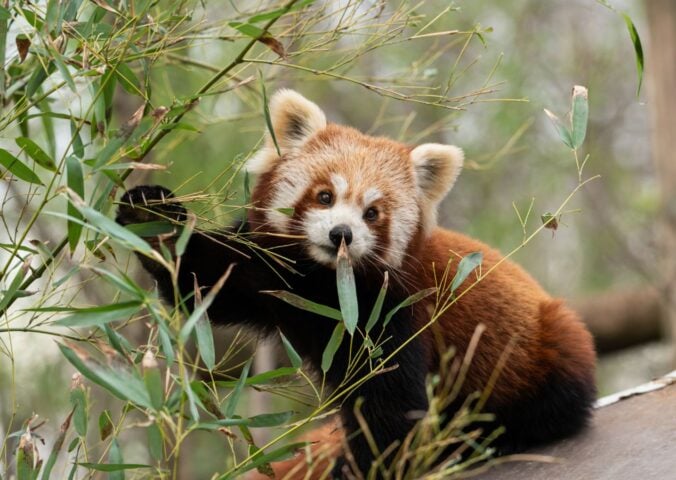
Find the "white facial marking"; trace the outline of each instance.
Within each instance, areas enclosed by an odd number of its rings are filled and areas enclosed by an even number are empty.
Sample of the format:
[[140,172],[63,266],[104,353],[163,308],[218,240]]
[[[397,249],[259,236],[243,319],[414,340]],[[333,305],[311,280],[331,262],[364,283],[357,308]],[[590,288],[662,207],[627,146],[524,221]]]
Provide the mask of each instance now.
[[336,174],[331,174],[331,182],[335,190],[336,197],[343,197],[348,189],[348,183],[345,178],[341,176]]
[[393,220],[390,224],[390,245],[386,252],[383,256],[388,265],[397,268],[402,264],[408,247],[411,241],[418,224],[419,218],[419,210],[416,202],[410,201],[393,209],[390,215]]
[[337,225],[348,225],[352,232],[352,241],[348,247],[351,257],[356,260],[372,251],[374,247],[375,237],[363,220],[361,208],[341,201],[330,208],[320,208],[308,210],[304,220],[304,227],[310,244],[309,252],[318,262],[335,266],[336,254],[336,246],[330,241],[329,233]]
[[382,193],[377,188],[373,187],[374,188],[369,188],[364,194],[363,201],[365,205],[369,205],[374,202],[382,198]]
[[305,191],[309,186],[309,180],[306,175],[303,175],[301,166],[283,166],[280,178],[273,186],[273,191],[271,196],[270,209],[266,214],[266,218],[271,225],[281,232],[288,232],[288,226],[291,219],[289,215],[276,210],[278,209],[294,207],[300,199]]

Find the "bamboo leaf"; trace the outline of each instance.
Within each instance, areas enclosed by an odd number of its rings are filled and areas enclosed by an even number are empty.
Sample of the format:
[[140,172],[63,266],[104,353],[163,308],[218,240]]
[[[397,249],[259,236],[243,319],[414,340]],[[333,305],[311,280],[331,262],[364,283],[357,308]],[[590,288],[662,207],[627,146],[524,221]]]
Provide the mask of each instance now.
[[256,468],[263,464],[281,461],[292,457],[299,450],[310,444],[309,442],[299,442],[286,445],[275,450],[269,453],[262,453],[258,456],[254,456],[252,460],[241,467],[236,469],[229,473],[224,474],[219,477],[219,480],[229,480],[241,478],[244,473],[248,471]]
[[85,219],[100,232],[105,234],[135,250],[141,253],[149,256],[153,256],[153,250],[147,242],[140,237],[101,213],[90,207],[80,200],[71,196],[71,201],[73,201],[75,206]]
[[73,422],[76,432],[82,437],[86,437],[87,431],[87,402],[86,393],[80,385],[71,390],[70,395],[70,401],[73,408]]
[[572,136],[570,131],[556,115],[547,109],[543,110],[556,128],[560,138],[564,143],[567,146],[572,149],[574,149],[573,145]]
[[281,153],[274,130],[269,109],[268,97],[267,95],[263,77],[261,72],[260,75],[260,81],[263,100],[263,104],[264,116],[266,123],[267,128],[276,150],[277,154],[281,157]]
[[27,182],[40,185],[43,185],[39,177],[28,167],[17,158],[4,149],[0,148],[0,164],[16,177]]
[[[199,320],[195,323],[195,331],[198,350],[203,361],[208,370],[212,371],[215,365],[215,356],[214,341],[207,310],[206,310]],[[198,306],[202,304],[202,298],[196,275],[194,281],[195,305]]]
[[368,320],[365,329],[367,333],[374,327],[380,317],[384,300],[388,286],[389,280],[389,275],[387,271],[385,271],[383,284],[377,298]]
[[17,137],[14,142],[31,158],[38,164],[49,171],[58,172],[57,166],[54,161],[42,148],[29,138],[23,137]]
[[94,383],[104,388],[114,395],[123,400],[132,402],[147,408],[152,408],[151,402],[147,392],[141,380],[127,372],[120,369],[114,369],[100,365],[94,364],[90,367],[70,348],[59,343],[59,348],[68,361],[84,376]]
[[157,423],[155,422],[148,426],[147,430],[148,444],[150,454],[152,458],[159,461],[163,460],[164,456],[163,447],[163,439],[162,432]]
[[55,441],[41,476],[41,480],[49,480],[53,468],[63,446],[68,429],[70,425],[73,412],[71,411],[64,422],[61,424],[58,436]]
[[184,254],[195,227],[196,221],[196,216],[190,212],[188,215],[188,219],[183,228],[176,242],[175,247],[176,256],[180,258]]
[[328,372],[333,362],[334,357],[343,340],[346,329],[345,325],[342,323],[338,323],[334,329],[330,338],[324,350],[322,355],[321,368],[324,373]]
[[340,311],[334,308],[319,304],[305,299],[297,295],[287,291],[271,291],[261,291],[261,293],[267,294],[279,299],[297,308],[329,318],[340,321],[342,320],[342,315]]
[[185,343],[196,325],[207,311],[207,310],[213,301],[229,276],[233,267],[232,263],[227,270],[210,290],[208,294],[200,304],[196,306],[181,329],[178,337],[179,341]]
[[[67,186],[81,198],[85,197],[84,177],[81,163],[76,156],[71,155],[66,158]],[[68,240],[71,253],[74,251],[78,244],[83,226],[81,223],[68,220],[67,225]],[[69,200],[67,207],[67,215],[77,219],[82,220],[82,216],[73,203]]]
[[240,377],[231,394],[225,407],[224,413],[225,417],[229,418],[233,417],[240,396],[248,376],[249,372],[253,359],[251,357],[247,362],[242,370]]
[[280,332],[281,339],[284,347],[286,351],[288,357],[294,369],[299,369],[302,364],[302,360],[300,356],[296,351],[288,339]]
[[434,287],[425,289],[415,293],[407,298],[399,304],[387,314],[384,320],[383,324],[383,328],[387,326],[393,317],[397,312],[403,308],[410,306],[431,295],[436,293],[437,289]]
[[98,419],[99,437],[101,441],[103,441],[110,436],[113,431],[113,424],[111,415],[109,410],[106,409],[101,412]]
[[[281,377],[287,377],[293,375],[297,372],[297,368],[293,367],[280,367],[280,368],[261,373],[247,378],[246,385],[259,385],[269,383],[271,381]],[[233,388],[239,380],[232,380],[230,381],[217,381],[215,382],[217,386],[227,388]]]
[[164,403],[164,391],[162,377],[159,367],[152,350],[147,350],[142,360],[143,372],[143,379],[151,401],[151,403],[155,410],[160,410]]
[[336,280],[340,310],[343,318],[343,322],[349,334],[353,335],[357,325],[359,312],[355,278],[350,259],[347,252],[347,248],[344,237],[337,254]]
[[96,326],[102,326],[113,321],[128,318],[139,310],[142,304],[137,300],[95,307],[76,309],[69,310],[75,312],[70,315],[53,322],[54,325],[76,328]]
[[572,141],[574,149],[578,149],[583,143],[586,135],[588,116],[588,92],[585,87],[576,85],[573,89],[572,100],[571,120],[572,122]]
[[[144,468],[152,468],[152,465],[140,464],[110,463],[108,464],[95,463],[83,462],[79,462],[78,465],[82,467],[98,471],[107,472],[120,472],[126,470]],[[112,478],[112,475],[109,477]]]
[[641,40],[634,23],[627,13],[622,13],[623,17],[631,38],[634,49],[638,82],[636,95],[639,96],[641,90],[644,72],[644,55]]
[[482,252],[473,252],[462,258],[458,265],[458,267],[450,288],[451,294],[462,284],[472,271],[481,265],[483,258]]

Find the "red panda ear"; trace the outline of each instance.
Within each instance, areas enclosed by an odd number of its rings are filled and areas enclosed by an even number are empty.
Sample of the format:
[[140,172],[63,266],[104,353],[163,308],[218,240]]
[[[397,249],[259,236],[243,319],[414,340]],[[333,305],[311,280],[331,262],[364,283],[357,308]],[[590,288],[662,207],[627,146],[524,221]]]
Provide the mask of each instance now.
[[278,91],[272,96],[269,104],[270,116],[275,137],[279,150],[279,154],[270,133],[267,133],[265,146],[247,162],[247,170],[253,173],[263,173],[272,169],[279,157],[300,148],[306,141],[318,131],[326,127],[327,122],[323,111],[315,104],[293,90],[283,89]]
[[414,167],[419,194],[422,201],[423,228],[427,231],[437,225],[437,209],[439,204],[450,190],[461,171],[464,159],[464,153],[459,147],[439,144],[423,144],[413,149],[410,155]]

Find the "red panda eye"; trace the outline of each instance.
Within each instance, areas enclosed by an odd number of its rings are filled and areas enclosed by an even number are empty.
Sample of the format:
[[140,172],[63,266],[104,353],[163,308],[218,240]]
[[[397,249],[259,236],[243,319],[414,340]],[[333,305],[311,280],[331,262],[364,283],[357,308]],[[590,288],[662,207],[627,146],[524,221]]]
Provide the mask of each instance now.
[[364,217],[367,221],[375,221],[378,217],[378,211],[375,207],[371,207],[366,210]]
[[319,203],[325,205],[329,205],[332,203],[333,197],[331,192],[327,191],[321,191],[318,195],[318,199]]

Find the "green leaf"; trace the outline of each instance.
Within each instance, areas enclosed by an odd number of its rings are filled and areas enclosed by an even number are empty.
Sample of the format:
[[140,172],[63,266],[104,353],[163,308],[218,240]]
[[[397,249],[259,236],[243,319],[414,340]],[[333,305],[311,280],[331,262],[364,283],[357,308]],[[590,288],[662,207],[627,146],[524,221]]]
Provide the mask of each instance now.
[[349,334],[353,335],[357,325],[359,312],[355,278],[349,257],[347,253],[347,247],[343,240],[339,249],[337,256],[336,278],[339,303],[341,312],[345,326]]
[[576,85],[573,89],[571,117],[572,125],[572,141],[574,149],[578,149],[583,143],[586,135],[588,116],[588,93],[586,88],[581,86]]
[[86,394],[83,388],[77,387],[70,392],[70,402],[74,409],[73,412],[73,421],[76,432],[82,437],[86,437],[87,431],[87,401]]
[[74,156],[80,159],[84,158],[84,145],[80,133],[79,127],[71,119],[70,123],[70,127],[71,135],[73,139],[72,148]]
[[20,179],[33,184],[43,185],[43,184],[37,175],[28,167],[18,159],[7,151],[1,148],[0,149],[0,164],[15,176]]
[[161,430],[157,424],[158,423],[152,423],[147,427],[147,432],[149,451],[152,458],[159,461],[163,460],[164,456],[163,447],[163,439]]
[[[245,385],[257,385],[269,383],[272,380],[282,377],[287,377],[296,373],[298,369],[295,367],[280,367],[280,368],[261,373],[247,378]],[[215,382],[217,386],[227,388],[233,388],[239,380],[232,380],[230,381],[217,381]]]
[[152,465],[140,464],[136,464],[112,463],[106,464],[83,462],[79,462],[78,465],[82,467],[98,471],[107,472],[119,472],[125,470],[144,468],[152,468]]
[[641,40],[634,23],[627,13],[622,13],[634,47],[636,66],[638,81],[637,91],[636,95],[639,96],[641,90],[644,71],[644,55]]
[[[56,68],[53,61],[46,59],[42,57],[37,68],[34,69],[26,85],[26,96],[29,98],[33,96],[44,82]],[[43,67],[43,62],[47,62],[45,67]]]
[[137,377],[124,370],[116,369],[98,364],[94,364],[90,367],[71,349],[59,343],[59,348],[68,361],[84,376],[94,383],[102,387],[122,400],[129,401],[146,408],[152,408],[150,399],[142,381]]
[[265,31],[258,27],[244,22],[240,22],[232,21],[234,22],[229,22],[229,26],[237,30],[245,35],[255,39],[258,39],[265,35]]
[[[110,449],[108,455],[108,460],[110,464],[117,465],[123,465],[123,459],[120,447],[118,442],[116,438],[114,438],[111,443]],[[108,480],[125,480],[124,470],[120,471],[114,471],[109,475]]]
[[324,350],[322,355],[321,368],[324,373],[328,372],[333,362],[334,357],[343,340],[346,329],[345,325],[342,323],[338,323],[334,329],[330,338]]
[[[71,155],[66,158],[67,186],[81,198],[85,197],[84,177],[81,163],[76,156]],[[74,251],[78,244],[83,226],[79,223],[68,220],[67,225],[68,240],[71,253]],[[72,217],[77,219],[82,220],[82,216],[70,200],[67,206],[67,214]]]
[[21,137],[17,137],[14,142],[31,158],[38,164],[49,171],[58,172],[57,166],[52,158],[39,146],[29,138]]
[[186,223],[183,227],[181,232],[175,244],[175,248],[176,256],[180,258],[184,254],[195,227],[196,221],[196,217],[193,215],[189,215]]
[[30,433],[24,433],[21,437],[19,445],[15,453],[16,461],[16,480],[35,480],[39,473],[42,462],[37,455],[37,449],[34,438]]
[[450,288],[451,294],[462,284],[472,271],[473,271],[482,264],[483,256],[481,252],[473,252],[462,258],[458,265],[458,267]]
[[118,272],[119,276],[107,270],[96,267],[88,267],[97,274],[120,290],[130,294],[140,301],[144,300],[147,293],[123,272]]
[[231,394],[225,407],[224,412],[225,417],[229,418],[233,417],[240,396],[248,376],[253,359],[250,358],[245,365],[242,370],[240,377]]
[[556,128],[559,136],[566,146],[574,150],[572,138],[572,135],[568,128],[563,123],[555,114],[548,110],[544,109],[545,113],[552,122]]
[[116,67],[115,74],[120,85],[130,94],[138,96],[142,96],[141,84],[138,78],[127,64],[123,63],[119,63]]
[[131,351],[133,351],[132,347],[126,339],[107,324],[104,326],[104,330],[111,346],[119,353],[124,357],[127,357]]
[[113,432],[113,424],[111,415],[109,410],[106,409],[101,412],[98,419],[99,437],[102,442]]
[[174,232],[176,230],[176,226],[172,222],[159,220],[155,221],[141,223],[137,223],[126,225],[125,228],[139,237],[153,237]]
[[198,350],[205,365],[209,371],[213,370],[215,363],[215,356],[214,341],[210,322],[208,316],[205,311],[205,315],[195,324],[195,331]]
[[267,128],[276,150],[277,154],[281,157],[281,153],[274,130],[269,109],[268,98],[265,86],[263,77],[261,72],[259,71],[260,76],[260,80],[263,102],[264,117],[266,122]]
[[[207,311],[205,309],[204,313],[195,324],[195,332],[198,350],[203,361],[209,371],[212,371],[215,365],[215,357],[214,342],[210,323]],[[199,286],[197,281],[197,277],[194,277],[194,290],[195,306],[199,306],[202,302],[202,298]]]
[[246,426],[250,428],[262,428],[273,427],[285,424],[290,420],[294,413],[293,411],[285,411],[285,412],[261,414],[248,418],[241,418],[237,417],[224,419],[219,419],[212,422],[199,423],[198,428],[210,430],[215,430],[222,427],[242,426]]
[[241,467],[236,469],[229,473],[220,476],[218,480],[229,480],[241,478],[243,473],[256,468],[263,464],[281,461],[293,457],[297,450],[305,447],[311,443],[307,442],[299,442],[286,445],[271,452],[257,456],[254,456],[252,460]]
[[[144,356],[143,361],[143,379],[151,401],[153,408],[158,411],[161,410],[164,403],[164,391],[162,377],[160,370],[155,359],[150,350],[148,350]],[[148,356],[150,356],[150,361],[148,360]]]
[[316,303],[305,299],[288,291],[260,291],[263,293],[270,295],[283,301],[297,308],[329,318],[340,321],[342,320],[342,315],[340,311],[334,308]]
[[200,304],[195,307],[193,311],[184,324],[179,333],[178,341],[185,343],[196,325],[206,313],[209,307],[213,302],[216,296],[229,276],[233,267],[232,263],[227,270],[216,283],[211,288],[207,295]]
[[102,233],[107,235],[125,245],[143,254],[152,256],[153,250],[147,242],[132,232],[101,213],[83,203],[74,205],[89,223]]
[[18,297],[17,292],[18,292],[27,272],[27,268],[22,266],[17,272],[13,278],[8,289],[5,292],[4,290],[2,298],[0,301],[0,311],[4,311],[7,307],[11,301]]
[[53,48],[49,48],[49,52],[57,68],[61,74],[69,88],[70,88],[72,92],[77,93],[75,83],[69,71],[67,66],[58,50]]
[[365,329],[367,333],[374,327],[380,317],[384,300],[388,286],[389,280],[389,273],[385,270],[383,284],[377,298],[368,320]]
[[29,25],[33,26],[37,30],[42,30],[44,23],[44,19],[33,11],[25,8],[21,8],[20,10]]
[[292,366],[295,369],[299,369],[302,364],[302,360],[300,356],[296,351],[288,339],[280,332],[282,342]]
[[102,326],[110,322],[128,318],[139,310],[142,304],[137,300],[89,308],[71,309],[74,313],[68,316],[53,322],[54,325],[74,328],[81,327]]
[[113,156],[124,144],[126,140],[124,137],[117,136],[111,139],[110,139],[108,143],[101,149],[96,157],[96,160],[94,164],[94,168],[98,169],[107,164]]
[[49,480],[50,475],[53,468],[56,463],[59,454],[63,446],[67,432],[71,422],[71,416],[70,414],[61,425],[58,436],[57,436],[41,476],[41,480]]
[[383,323],[383,327],[387,326],[395,314],[401,309],[409,306],[414,304],[427,297],[433,294],[437,291],[436,287],[432,287],[417,292],[407,298],[390,311],[386,316]]

